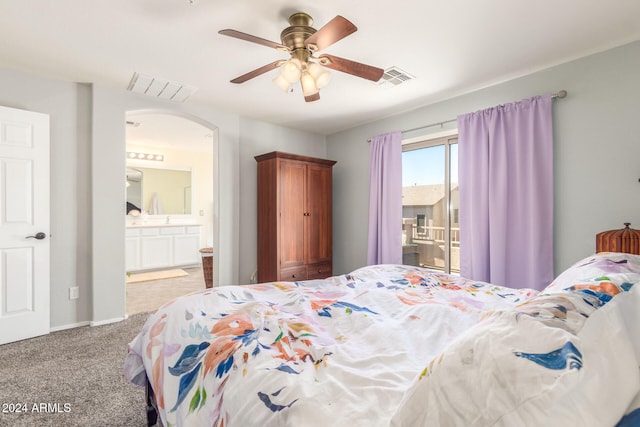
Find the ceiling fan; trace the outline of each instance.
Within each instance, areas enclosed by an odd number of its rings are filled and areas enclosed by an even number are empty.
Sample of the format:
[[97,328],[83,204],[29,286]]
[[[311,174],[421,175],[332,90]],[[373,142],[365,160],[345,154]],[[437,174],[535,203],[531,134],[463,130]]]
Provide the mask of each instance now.
[[267,46],[290,54],[290,60],[278,60],[249,72],[230,81],[234,83],[243,83],[274,69],[280,68],[280,74],[272,81],[283,90],[289,91],[293,83],[300,81],[304,97],[307,102],[315,101],[320,98],[319,90],[329,82],[330,76],[328,71],[324,67],[342,72],[373,81],[378,81],[384,72],[382,69],[339,57],[327,54],[314,55],[340,40],[357,31],[357,27],[352,23],[343,17],[338,15],[318,30],[314,29],[312,17],[306,13],[300,12],[291,15],[288,20],[290,25],[281,32],[281,44],[238,31],[230,29],[220,30],[219,34]]

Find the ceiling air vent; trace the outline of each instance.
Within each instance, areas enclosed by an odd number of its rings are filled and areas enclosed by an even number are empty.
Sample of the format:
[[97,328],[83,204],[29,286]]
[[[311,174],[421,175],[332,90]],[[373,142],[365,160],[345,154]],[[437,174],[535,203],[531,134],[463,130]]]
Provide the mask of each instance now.
[[394,66],[386,69],[378,83],[383,86],[396,86],[401,84],[407,81],[415,78],[415,77],[404,71]]
[[179,83],[142,74],[134,73],[127,89],[132,92],[146,95],[162,99],[178,102],[183,102],[196,91],[196,88]]

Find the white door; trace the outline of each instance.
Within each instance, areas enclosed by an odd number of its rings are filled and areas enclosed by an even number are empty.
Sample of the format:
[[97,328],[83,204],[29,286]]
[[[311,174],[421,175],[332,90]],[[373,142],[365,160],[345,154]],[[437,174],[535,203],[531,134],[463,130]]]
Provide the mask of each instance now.
[[4,107],[0,107],[0,344],[11,342],[48,333],[50,328],[49,251],[49,115]]

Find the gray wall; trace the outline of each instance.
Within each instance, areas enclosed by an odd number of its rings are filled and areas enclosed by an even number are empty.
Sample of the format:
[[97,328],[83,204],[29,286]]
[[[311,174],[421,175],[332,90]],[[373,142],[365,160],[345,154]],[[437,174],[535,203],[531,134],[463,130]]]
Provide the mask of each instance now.
[[[127,111],[161,112],[179,115],[217,129],[217,153],[214,158],[216,206],[214,206],[214,226],[220,230],[213,243],[216,253],[214,280],[221,285],[247,283],[256,267],[256,198],[255,155],[274,150],[317,156],[325,156],[325,137],[240,118],[236,115],[212,110],[203,106],[166,102],[135,95],[121,88],[65,82],[7,69],[0,69],[0,105],[50,114],[51,174],[51,327],[57,329],[88,323],[99,324],[121,319],[125,316],[124,217],[122,208],[125,198],[123,180],[125,168],[125,115]],[[80,299],[68,300],[69,286],[79,286]],[[253,229],[240,231],[245,226]]]
[[[366,264],[368,192],[368,137],[387,131],[409,129],[454,118],[461,114],[563,89],[568,90],[568,97],[554,102],[555,174],[555,265],[557,274],[581,258],[595,252],[595,234],[603,230],[623,228],[623,222],[630,222],[640,229],[640,77],[640,41],[631,44],[583,58],[504,83],[329,136],[327,140],[327,156],[338,161],[334,173],[335,192],[334,197],[334,273],[348,272]],[[440,131],[439,127],[403,135],[408,138]]]
[[[44,79],[10,70],[0,69],[0,105],[43,113],[50,115],[50,196],[51,203],[50,224],[50,252],[51,256],[50,283],[51,312],[52,326],[72,324],[91,319],[91,315],[90,224],[91,209],[89,168],[90,137],[91,86]],[[68,288],[72,286],[78,286],[82,299],[72,301],[68,300]]]
[[124,228],[125,220],[122,210],[122,202],[125,198],[124,187],[121,182],[125,172],[125,115],[127,111],[165,112],[182,116],[196,121],[205,126],[218,128],[217,154],[214,158],[214,173],[219,187],[213,190],[219,195],[219,205],[214,207],[214,227],[219,225],[219,234],[214,233],[213,245],[216,250],[214,258],[214,283],[232,283],[238,280],[239,226],[239,149],[239,118],[235,115],[214,111],[205,107],[161,101],[130,93],[125,90],[93,85],[92,122],[92,243],[92,321],[97,323],[110,321],[122,317],[125,311],[125,296],[123,283],[125,278],[124,255]]
[[257,167],[254,157],[258,155],[273,151],[283,151],[303,155],[322,158],[326,157],[326,148],[324,136],[281,127],[241,117],[240,122],[240,218],[240,235],[241,249],[239,263],[240,272],[239,283],[244,284],[251,283],[252,275],[257,269]]

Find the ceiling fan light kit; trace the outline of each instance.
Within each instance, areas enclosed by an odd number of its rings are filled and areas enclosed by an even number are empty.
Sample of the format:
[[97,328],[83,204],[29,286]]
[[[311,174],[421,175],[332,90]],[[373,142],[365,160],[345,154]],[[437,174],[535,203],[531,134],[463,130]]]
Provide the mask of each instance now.
[[312,77],[313,77],[317,87],[321,89],[326,86],[330,82],[331,75],[328,70],[323,67],[317,63],[313,62],[309,64],[308,70]]
[[220,34],[259,44],[289,53],[291,58],[287,60],[276,61],[231,80],[232,83],[243,83],[251,79],[279,67],[280,72],[272,81],[285,92],[291,91],[292,84],[300,82],[305,101],[310,102],[320,99],[319,90],[327,85],[331,78],[330,73],[325,67],[377,82],[382,76],[385,70],[343,58],[324,54],[317,57],[313,55],[356,31],[357,27],[341,16],[337,16],[319,30],[314,29],[312,17],[305,13],[300,12],[292,14],[289,18],[289,26],[281,32],[281,44],[235,30],[228,29],[219,31]]
[[318,89],[312,76],[306,71],[302,76],[300,80],[302,88],[303,94],[305,97],[309,97],[318,93]]
[[283,62],[280,66],[280,74],[284,79],[290,83],[294,83],[296,81],[300,79],[302,71],[302,65],[301,61],[296,58],[291,59]]
[[273,83],[285,92],[287,92],[291,91],[291,83],[285,79],[282,75],[283,74],[279,74],[273,79]]

